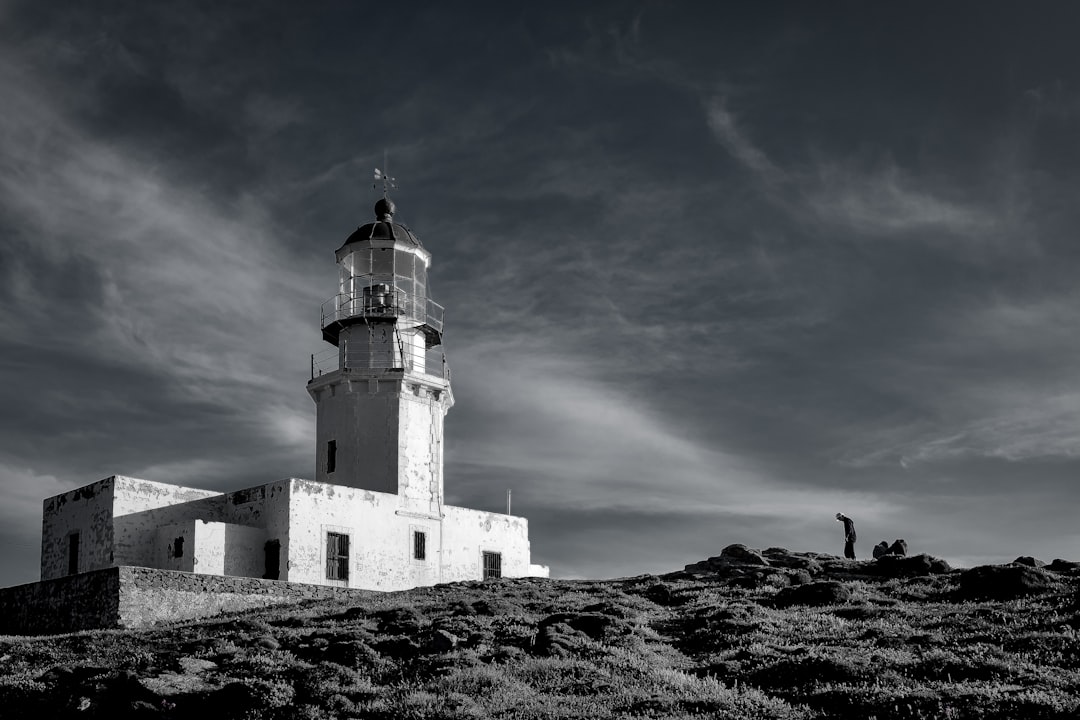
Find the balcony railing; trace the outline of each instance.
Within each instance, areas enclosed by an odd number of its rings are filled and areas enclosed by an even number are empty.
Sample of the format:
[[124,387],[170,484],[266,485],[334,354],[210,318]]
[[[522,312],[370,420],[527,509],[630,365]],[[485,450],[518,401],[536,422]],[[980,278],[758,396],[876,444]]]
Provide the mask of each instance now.
[[364,318],[410,317],[418,321],[419,325],[426,325],[441,334],[443,327],[444,307],[421,295],[411,294],[389,284],[375,284],[355,292],[341,293],[324,302],[321,309],[321,326],[325,328],[334,323],[357,317]]
[[322,375],[342,369],[370,370],[400,370],[428,375],[450,381],[450,369],[446,363],[444,353],[438,350],[428,351],[422,369],[411,354],[405,353],[395,353],[394,358],[378,357],[366,350],[347,350],[344,354],[344,369],[340,365],[341,354],[336,347],[311,355],[311,380]]

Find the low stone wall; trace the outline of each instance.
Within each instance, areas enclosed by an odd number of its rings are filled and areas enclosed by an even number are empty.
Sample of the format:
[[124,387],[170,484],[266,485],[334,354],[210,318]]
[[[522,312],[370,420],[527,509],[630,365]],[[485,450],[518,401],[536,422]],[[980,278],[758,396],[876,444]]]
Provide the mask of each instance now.
[[249,578],[217,576],[138,567],[114,567],[41,582],[0,589],[0,635],[43,635],[106,628],[141,628],[163,623],[195,619],[252,608],[330,598],[344,599],[372,595],[371,591]]
[[0,634],[55,634],[95,628],[117,627],[119,619],[120,578],[121,568],[113,567],[50,580],[0,589]]
[[126,628],[140,628],[161,623],[202,618],[222,613],[279,604],[294,603],[318,599],[356,597],[370,595],[372,591],[322,586],[252,578],[205,575],[174,571],[135,567],[122,567],[120,571],[118,626]]

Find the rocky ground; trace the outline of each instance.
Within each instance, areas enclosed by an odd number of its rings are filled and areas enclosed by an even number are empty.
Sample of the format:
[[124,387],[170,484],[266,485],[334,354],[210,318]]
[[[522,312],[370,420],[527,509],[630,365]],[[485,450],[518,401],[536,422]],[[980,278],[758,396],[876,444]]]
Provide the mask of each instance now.
[[516,718],[1080,718],[1080,563],[1057,561],[1043,567],[1036,559],[958,571],[927,555],[848,562],[832,556],[775,549],[760,552],[737,545],[680,572],[607,581],[511,580],[461,583],[372,596],[354,603],[326,602],[258,611],[144,631],[98,631],[48,638],[0,637],[0,718],[30,718]]

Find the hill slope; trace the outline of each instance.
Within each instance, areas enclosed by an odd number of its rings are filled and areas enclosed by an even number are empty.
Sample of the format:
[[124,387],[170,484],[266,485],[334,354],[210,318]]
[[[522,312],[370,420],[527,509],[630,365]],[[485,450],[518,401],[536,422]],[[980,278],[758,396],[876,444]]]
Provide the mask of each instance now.
[[732,545],[721,555],[674,574],[603,581],[507,580],[453,584],[371,596],[351,604],[325,602],[259,611],[145,631],[96,631],[51,638],[0,638],[0,716],[7,718],[54,717],[243,718],[729,717],[734,718],[1080,718],[1080,608],[1077,603],[1078,564],[1057,561],[1045,569],[1018,563],[956,571],[927,556],[850,563],[831,556],[771,549],[761,553]]

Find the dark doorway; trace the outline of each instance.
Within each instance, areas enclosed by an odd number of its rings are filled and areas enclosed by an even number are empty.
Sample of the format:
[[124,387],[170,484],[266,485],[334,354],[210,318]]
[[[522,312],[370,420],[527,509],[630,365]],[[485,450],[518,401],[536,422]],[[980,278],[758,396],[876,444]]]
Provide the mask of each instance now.
[[280,569],[280,541],[275,539],[267,541],[264,546],[265,558],[265,568],[264,579],[278,580]]

